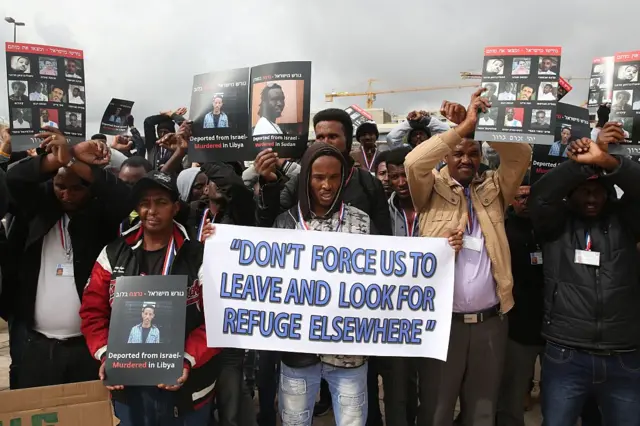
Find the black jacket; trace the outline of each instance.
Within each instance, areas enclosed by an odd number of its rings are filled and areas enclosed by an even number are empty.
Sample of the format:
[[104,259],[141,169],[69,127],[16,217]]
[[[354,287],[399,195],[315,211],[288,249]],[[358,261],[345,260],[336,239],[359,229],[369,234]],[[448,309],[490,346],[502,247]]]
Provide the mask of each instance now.
[[541,336],[541,332],[543,317],[543,264],[531,265],[531,253],[541,252],[541,244],[536,240],[533,230],[533,226],[529,218],[517,216],[511,207],[507,213],[507,218],[505,224],[505,229],[510,249],[513,280],[513,295],[515,303],[514,308],[508,312],[509,324],[509,338],[523,345],[543,345],[544,341]]
[[[43,238],[60,219],[64,213],[53,189],[53,174],[45,175],[40,172],[42,156],[25,159],[11,167],[7,173],[7,185],[15,206],[15,217],[9,237],[8,245],[11,253],[12,275],[2,280],[5,287],[2,296],[2,316],[6,318],[10,314],[32,326],[40,267]],[[79,296],[81,297],[93,266],[102,248],[117,237],[118,228],[120,223],[132,209],[129,199],[129,187],[109,172],[94,168],[94,182],[90,188],[93,196],[83,210],[77,212],[70,218],[69,229],[74,257],[74,277]]]
[[[543,241],[544,275],[545,285],[543,337],[550,341],[572,347],[593,350],[620,350],[637,348],[640,338],[640,293],[636,244],[640,239],[640,185],[640,164],[620,157],[620,165],[614,172],[598,178],[611,194],[599,219],[587,221],[573,211],[565,199],[576,186],[584,182],[597,171],[590,167],[570,161],[562,163],[542,177],[532,188],[528,204],[536,233]],[[587,230],[591,235],[593,250],[600,253],[600,266],[592,266],[574,263],[576,249],[584,250]],[[617,185],[625,192],[620,202],[615,197],[612,185]]]
[[[354,168],[353,174],[347,184],[343,196],[344,202],[368,214],[371,219],[372,227],[371,233],[381,235],[392,235],[390,215],[386,196],[381,182],[364,169]],[[271,227],[279,214],[294,207],[298,201],[298,183],[299,175],[292,178],[282,186],[282,181],[266,185],[260,178],[260,194],[257,200],[257,225],[263,227]],[[277,194],[274,198],[274,192],[279,192],[279,205],[277,205]]]

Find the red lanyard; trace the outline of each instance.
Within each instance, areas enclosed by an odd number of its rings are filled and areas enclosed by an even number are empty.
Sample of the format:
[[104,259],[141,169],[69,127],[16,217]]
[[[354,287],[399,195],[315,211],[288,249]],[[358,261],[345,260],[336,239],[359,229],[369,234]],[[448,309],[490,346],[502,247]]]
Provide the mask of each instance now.
[[361,147],[361,149],[367,170],[370,171],[373,166],[375,162],[375,159],[377,155],[378,150],[376,149],[375,151],[372,159],[371,162],[368,161],[366,153],[364,149],[364,148]]
[[405,223],[407,237],[413,237],[415,230],[418,215],[416,211],[415,213],[414,211],[412,219],[411,224],[409,224],[409,218],[406,213],[404,209],[402,210]]
[[[197,237],[199,242],[200,241],[201,241],[202,236],[204,227],[206,223],[206,219],[208,218],[210,211],[208,207],[204,212],[199,225]],[[213,222],[216,216],[215,213],[212,217],[211,221]]]
[[586,240],[586,246],[585,250],[587,251],[591,251],[592,249],[592,241],[590,233],[587,230],[585,238]]

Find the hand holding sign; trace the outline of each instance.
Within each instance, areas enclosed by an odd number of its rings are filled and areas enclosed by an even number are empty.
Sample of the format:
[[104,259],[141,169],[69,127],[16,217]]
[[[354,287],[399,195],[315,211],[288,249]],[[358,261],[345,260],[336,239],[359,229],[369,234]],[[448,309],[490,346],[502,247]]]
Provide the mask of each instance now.
[[110,161],[111,153],[105,142],[94,140],[90,140],[81,143],[73,147],[72,150],[74,157],[83,162],[90,165],[101,166],[108,164]]
[[[103,361],[99,370],[99,379],[104,382],[106,378],[105,367],[106,369],[105,364]],[[122,390],[125,387],[122,385],[105,385],[106,388],[110,391]]]
[[181,377],[177,379],[177,384],[175,385],[170,385],[160,384],[159,383],[158,388],[163,389],[169,391],[176,391],[187,381],[189,374],[190,368],[189,364],[185,361],[184,364],[183,373]]
[[596,143],[602,150],[608,152],[608,144],[613,143],[618,143],[624,141],[624,134],[622,126],[619,122],[607,122],[604,126],[598,135]]
[[462,249],[463,245],[463,232],[460,230],[451,230],[445,233],[445,237],[447,237],[450,245],[454,250],[457,253]]
[[581,164],[586,164],[600,167],[606,170],[610,171],[616,168],[619,164],[618,160],[613,157],[605,151],[597,144],[588,138],[582,138],[571,143],[567,152],[568,158]]

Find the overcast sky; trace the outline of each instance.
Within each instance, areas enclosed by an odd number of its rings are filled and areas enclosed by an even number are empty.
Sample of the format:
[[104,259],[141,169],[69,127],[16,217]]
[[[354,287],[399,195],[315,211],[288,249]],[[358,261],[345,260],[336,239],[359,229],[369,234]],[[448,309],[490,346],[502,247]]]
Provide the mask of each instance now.
[[[618,51],[640,50],[640,2],[632,0],[538,0],[534,2],[515,0],[393,2],[378,0],[188,0],[183,2],[162,0],[110,0],[94,1],[6,0],[0,2],[0,15],[26,22],[26,27],[18,28],[18,41],[80,49],[84,50],[88,115],[87,134],[95,133],[104,108],[112,97],[135,100],[134,114],[139,124],[147,115],[189,104],[193,74],[287,60],[312,60],[312,111],[331,106],[344,107],[354,103],[364,106],[364,97],[340,98],[330,104],[324,102],[324,93],[333,91],[365,91],[368,78],[376,78],[375,87],[380,90],[413,87],[468,84],[459,77],[459,71],[480,72],[484,46],[531,45],[563,46],[561,75],[565,77],[588,77],[593,57],[611,55]],[[444,98],[467,104],[471,89],[380,95],[375,106],[403,114],[413,109],[437,109]],[[566,102],[579,105],[586,100],[588,81],[573,80],[574,91],[565,98]],[[0,20],[0,40],[12,41],[13,27]],[[0,91],[0,116],[8,117],[6,83]],[[0,73],[6,77],[5,60],[0,62]]]

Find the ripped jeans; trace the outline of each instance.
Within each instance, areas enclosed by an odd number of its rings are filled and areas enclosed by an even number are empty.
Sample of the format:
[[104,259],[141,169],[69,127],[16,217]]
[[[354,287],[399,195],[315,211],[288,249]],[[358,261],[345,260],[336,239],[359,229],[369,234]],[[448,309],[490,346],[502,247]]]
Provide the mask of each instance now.
[[367,388],[367,364],[354,368],[341,368],[321,363],[306,368],[292,368],[282,363],[281,370],[279,393],[279,406],[283,426],[308,426],[312,424],[315,400],[320,388],[320,382],[323,377],[327,382],[331,393],[336,426],[365,426],[367,418],[368,407]]

